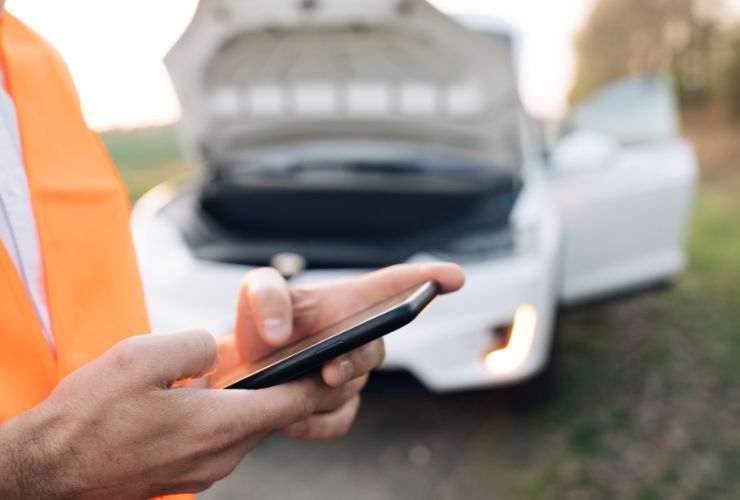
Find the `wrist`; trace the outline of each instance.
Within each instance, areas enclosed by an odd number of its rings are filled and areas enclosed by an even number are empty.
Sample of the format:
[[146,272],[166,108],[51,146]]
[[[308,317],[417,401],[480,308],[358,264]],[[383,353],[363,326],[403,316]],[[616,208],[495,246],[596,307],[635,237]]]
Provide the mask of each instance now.
[[57,480],[60,476],[59,472],[60,458],[64,455],[55,451],[52,438],[56,425],[54,416],[40,406],[5,423],[0,426],[0,498],[7,499],[44,498],[55,498],[63,496],[63,485]]

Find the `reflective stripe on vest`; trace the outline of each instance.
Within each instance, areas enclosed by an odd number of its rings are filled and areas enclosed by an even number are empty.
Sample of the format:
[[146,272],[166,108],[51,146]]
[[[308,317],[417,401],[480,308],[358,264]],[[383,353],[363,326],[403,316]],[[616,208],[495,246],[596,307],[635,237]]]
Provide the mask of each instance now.
[[64,376],[95,358],[122,339],[150,331],[129,226],[130,207],[126,191],[101,141],[85,124],[72,80],[61,58],[51,46],[21,22],[6,12],[0,16],[0,43],[6,86],[16,105],[24,159],[34,211],[38,227],[52,330],[56,341],[57,357],[53,356],[21,279],[5,248],[0,243],[0,423],[41,403]]

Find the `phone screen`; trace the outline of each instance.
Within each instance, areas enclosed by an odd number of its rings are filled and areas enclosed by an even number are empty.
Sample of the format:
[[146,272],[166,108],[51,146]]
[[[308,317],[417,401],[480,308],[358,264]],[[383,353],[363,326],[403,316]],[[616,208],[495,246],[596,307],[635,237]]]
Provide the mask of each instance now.
[[385,313],[401,305],[421,289],[420,285],[410,288],[325,327],[291,344],[278,348],[261,358],[251,361],[245,361],[239,369],[215,379],[211,378],[210,387],[221,388],[227,387],[254,374],[279,363],[318,344],[326,342],[337,336],[350,329]]

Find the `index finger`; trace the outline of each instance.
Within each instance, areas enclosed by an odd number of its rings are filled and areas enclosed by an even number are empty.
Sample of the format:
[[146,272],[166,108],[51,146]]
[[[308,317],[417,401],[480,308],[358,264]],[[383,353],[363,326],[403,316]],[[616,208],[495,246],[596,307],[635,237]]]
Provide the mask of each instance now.
[[419,264],[401,264],[392,266],[363,275],[349,278],[317,286],[316,291],[331,294],[332,298],[343,297],[347,300],[357,301],[359,305],[367,305],[377,302],[425,281],[432,280],[440,286],[440,293],[449,293],[460,289],[465,281],[465,276],[461,267],[453,263],[439,262]]
[[432,279],[439,285],[441,293],[450,293],[462,287],[465,280],[464,272],[460,266],[450,263],[436,262],[419,264],[400,264],[362,275],[338,280],[306,288],[312,297],[312,314],[299,322],[298,330],[309,332],[325,326],[416,285]]
[[307,377],[260,390],[215,390],[207,389],[211,394],[213,401],[221,404],[220,408],[214,406],[214,412],[219,413],[223,410],[221,417],[229,422],[231,426],[240,424],[243,433],[247,434],[257,431],[273,431],[309,417],[319,408],[323,400],[330,395],[332,390],[315,377]]

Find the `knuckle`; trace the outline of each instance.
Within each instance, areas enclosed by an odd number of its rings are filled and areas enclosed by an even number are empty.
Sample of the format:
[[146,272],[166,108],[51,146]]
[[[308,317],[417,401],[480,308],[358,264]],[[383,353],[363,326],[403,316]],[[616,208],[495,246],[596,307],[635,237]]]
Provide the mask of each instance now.
[[316,406],[315,402],[311,398],[307,397],[302,397],[299,401],[297,405],[297,414],[296,419],[297,421],[304,420],[311,416],[315,412]]
[[341,402],[346,402],[353,398],[357,394],[359,390],[358,384],[356,379],[344,385],[341,389]]
[[354,366],[354,371],[353,375],[356,377],[365,374],[380,365],[384,358],[384,352],[382,347],[377,344],[378,341],[362,346],[349,354]]
[[335,435],[335,431],[334,426],[321,420],[309,422],[303,437],[308,440],[319,440],[328,439]]
[[223,474],[222,478],[231,475],[237,467],[241,461],[241,456],[236,457],[231,457],[224,465],[221,471]]
[[334,430],[333,436],[337,437],[341,437],[346,435],[350,430],[354,421],[355,416],[354,412],[343,417],[337,424]]
[[118,343],[111,351],[112,360],[118,370],[123,371],[131,371],[135,369],[138,364],[138,360],[140,356],[140,347],[141,339],[138,337],[129,337]]
[[195,433],[197,437],[196,442],[200,443],[203,448],[200,455],[204,457],[219,455],[232,447],[242,436],[242,430],[237,419],[222,419],[214,418],[214,414],[218,406],[216,401],[205,400],[200,405],[200,413],[196,419],[199,422],[206,422],[197,426]]
[[352,426],[354,419],[354,414],[347,418],[342,421],[339,426],[337,434],[337,437],[341,437],[346,435],[350,430]]
[[216,482],[230,475],[235,469],[239,462],[240,461],[229,458],[230,459],[223,460],[219,463],[213,472],[212,476],[208,479],[214,480],[211,482]]
[[199,455],[205,457],[217,455],[226,451],[233,445],[233,440],[230,435],[230,433],[222,432],[215,432],[211,429],[210,431],[202,433],[199,440],[201,444],[202,448]]
[[314,432],[314,433],[309,435],[310,438],[316,440],[326,440],[340,438],[344,436],[349,431],[349,426],[345,427],[344,423],[338,423],[331,427],[323,428]]
[[217,482],[231,474],[238,464],[238,461],[229,456],[220,456],[211,459],[203,464],[198,469],[193,480],[194,484],[210,487],[213,483]]
[[369,375],[367,373],[356,379],[357,389],[358,394],[365,386],[366,386],[369,379]]
[[363,371],[363,368],[365,364],[365,356],[363,350],[365,346],[364,346],[350,352],[346,355],[352,363],[353,371],[353,375],[355,376]]
[[212,467],[205,471],[202,478],[200,482],[205,483],[212,484],[226,477],[229,473],[224,466]]
[[332,391],[328,398],[324,401],[320,408],[321,411],[334,411],[341,408],[358,393],[356,386],[355,381],[348,383],[334,389]]
[[318,406],[318,390],[315,383],[311,382],[307,390],[302,392],[300,397],[295,399],[296,421],[304,420],[314,414]]

